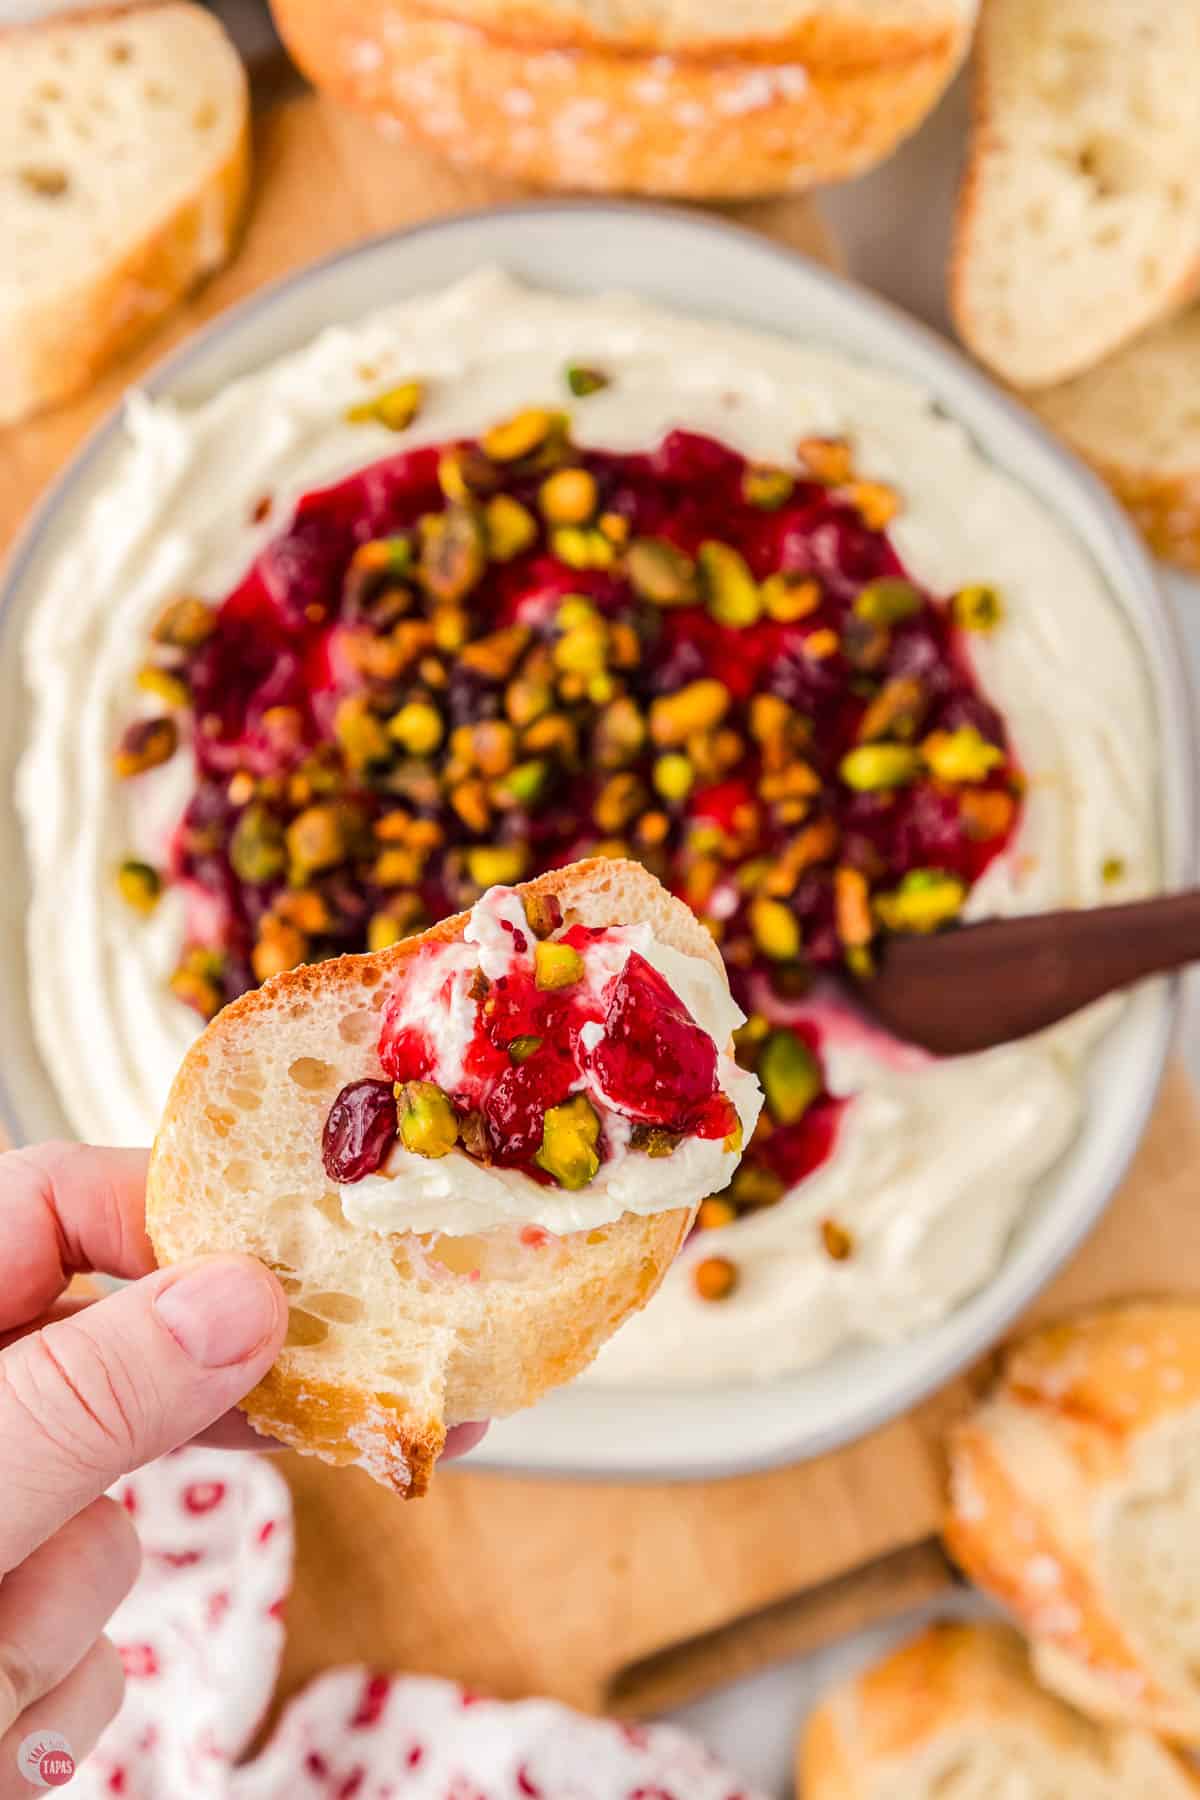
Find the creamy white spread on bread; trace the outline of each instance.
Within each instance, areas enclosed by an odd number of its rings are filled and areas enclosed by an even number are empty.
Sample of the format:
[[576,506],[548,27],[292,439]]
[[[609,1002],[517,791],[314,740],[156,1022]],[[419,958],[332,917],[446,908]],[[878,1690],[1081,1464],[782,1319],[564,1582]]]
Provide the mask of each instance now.
[[[1016,836],[969,895],[969,918],[1132,897],[1156,884],[1155,739],[1146,679],[1132,634],[1087,554],[1039,500],[977,454],[966,434],[913,383],[828,350],[664,312],[629,297],[578,298],[530,291],[487,271],[443,293],[421,296],[334,331],[194,408],[130,398],[119,464],[79,519],[34,611],[26,652],[35,716],[19,788],[33,882],[29,931],[37,1041],[75,1130],[100,1142],[146,1141],[197,1021],[165,988],[182,936],[182,898],[171,891],[149,923],[131,917],[113,889],[114,863],[132,850],[153,860],[191,778],[186,754],[122,788],[110,765],[152,619],[181,590],[216,599],[231,588],[301,492],[408,444],[465,436],[525,405],[563,405],[563,365],[575,360],[605,368],[612,385],[571,407],[576,441],[619,449],[651,447],[673,425],[706,431],[759,460],[790,462],[799,435],[850,436],[860,470],[899,489],[904,508],[888,531],[912,577],[939,594],[985,579],[1004,593],[1004,626],[971,642],[978,680],[1005,717],[1028,787]],[[825,1046],[833,1091],[850,1096],[831,1160],[774,1207],[692,1241],[653,1302],[602,1354],[592,1380],[700,1383],[765,1375],[813,1361],[850,1338],[899,1338],[939,1319],[996,1268],[1013,1224],[1078,1127],[1087,1059],[1110,1009],[1036,1039],[965,1060],[925,1065],[872,1038]],[[405,434],[345,421],[345,406],[415,374],[427,383],[424,410]],[[738,1290],[717,1306],[695,1296],[691,1263],[717,1253],[738,1264]],[[853,1240],[853,1256],[832,1261],[817,1226],[831,1215]],[[269,519],[252,517],[264,493],[275,500]]]
[[[600,1227],[628,1213],[645,1215],[692,1206],[727,1184],[738,1162],[737,1151],[719,1138],[685,1135],[668,1156],[651,1157],[631,1145],[631,1122],[608,1097],[590,1056],[603,1041],[604,1026],[588,1022],[580,1033],[588,1053],[571,1093],[584,1095],[599,1119],[607,1152],[595,1176],[575,1190],[538,1183],[518,1168],[485,1164],[457,1147],[442,1157],[423,1156],[395,1144],[381,1173],[339,1186],[342,1208],[350,1222],[378,1231],[476,1235],[507,1224],[533,1225],[557,1235]],[[469,994],[479,969],[494,984],[530,960],[533,942],[518,894],[495,888],[475,904],[462,941],[431,947],[403,977],[398,1024],[426,1033],[437,1054],[427,1078],[448,1093],[460,1087],[465,1057],[477,1033],[478,1004]],[[728,1054],[732,1033],[745,1019],[730,995],[725,977],[710,964],[657,941],[646,923],[609,928],[584,954],[581,987],[598,1006],[634,952],[655,968],[717,1049],[717,1088],[734,1104],[745,1143],[751,1138],[762,1103],[758,1083]]]

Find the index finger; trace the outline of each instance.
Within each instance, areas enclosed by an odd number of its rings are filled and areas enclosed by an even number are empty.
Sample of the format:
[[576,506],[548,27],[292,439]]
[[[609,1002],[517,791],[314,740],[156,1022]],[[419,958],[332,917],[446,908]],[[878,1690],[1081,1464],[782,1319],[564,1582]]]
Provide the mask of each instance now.
[[137,1279],[157,1266],[144,1224],[144,1198],[148,1153],[141,1150],[102,1150],[60,1142],[0,1154],[0,1268],[5,1272],[0,1294],[0,1332],[27,1325],[46,1312],[74,1274],[95,1272]]

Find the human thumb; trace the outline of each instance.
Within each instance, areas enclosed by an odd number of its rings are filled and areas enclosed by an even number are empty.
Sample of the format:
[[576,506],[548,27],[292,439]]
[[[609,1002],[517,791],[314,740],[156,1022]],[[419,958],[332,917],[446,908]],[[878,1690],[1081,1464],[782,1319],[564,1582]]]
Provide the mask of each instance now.
[[245,1256],[214,1256],[160,1270],[91,1306],[21,1338],[0,1353],[0,1442],[5,1446],[5,1506],[0,1528],[0,1572],[13,1566],[122,1475],[185,1442],[221,1416],[264,1375],[276,1357],[286,1331],[287,1303],[277,1279],[261,1264]]

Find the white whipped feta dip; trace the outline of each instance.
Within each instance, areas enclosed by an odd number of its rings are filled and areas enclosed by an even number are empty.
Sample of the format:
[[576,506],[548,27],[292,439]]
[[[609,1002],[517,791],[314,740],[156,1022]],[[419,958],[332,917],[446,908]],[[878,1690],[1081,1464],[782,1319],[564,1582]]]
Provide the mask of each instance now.
[[[424,295],[335,330],[194,407],[130,398],[123,446],[104,487],[82,512],[34,610],[25,650],[34,721],[19,787],[32,878],[29,939],[37,1042],[75,1130],[96,1142],[146,1142],[198,1021],[165,990],[182,934],[182,899],[171,892],[148,923],[129,913],[114,891],[113,867],[130,852],[153,860],[191,780],[186,748],[163,768],[122,786],[111,777],[111,747],[135,710],[133,682],[152,619],[181,590],[217,598],[231,588],[303,491],[412,444],[472,433],[526,405],[569,406],[578,441],[623,450],[650,448],[674,425],[713,433],[755,459],[792,461],[800,435],[850,436],[862,474],[896,485],[904,507],[888,532],[913,576],[939,594],[982,580],[1002,590],[1005,623],[970,646],[979,682],[1006,717],[1029,787],[1017,835],[970,895],[971,918],[1134,897],[1156,886],[1156,741],[1145,673],[1132,632],[1084,549],[1037,498],[987,461],[915,383],[826,349],[667,312],[627,296],[584,298],[528,290],[489,270],[439,294]],[[1016,1220],[1078,1126],[1088,1056],[1113,1007],[1031,1040],[966,1059],[924,1064],[877,1040],[847,1038],[827,1054],[834,1091],[850,1096],[831,1161],[773,1208],[692,1240],[653,1301],[603,1351],[588,1380],[664,1384],[762,1377],[818,1359],[849,1338],[897,1338],[939,1319],[994,1271]],[[345,406],[415,374],[427,382],[427,403],[408,432],[345,423]],[[696,1298],[691,1263],[714,1250],[738,1263],[739,1289],[720,1306]],[[566,397],[562,367],[571,360],[605,369],[612,385],[577,403]],[[855,1241],[853,1257],[834,1263],[821,1245],[820,1218],[833,1216]],[[1106,885],[1100,869],[1120,857],[1124,873]],[[270,493],[272,514],[255,523],[255,504]]]
[[[517,1169],[487,1166],[456,1149],[441,1158],[422,1157],[395,1145],[382,1172],[339,1187],[342,1209],[349,1222],[378,1231],[476,1235],[506,1224],[531,1224],[557,1235],[598,1228],[628,1213],[647,1215],[690,1206],[728,1184],[739,1158],[718,1139],[686,1138],[668,1157],[652,1159],[629,1148],[630,1123],[615,1111],[589,1068],[572,1091],[585,1094],[599,1116],[610,1152],[592,1181],[578,1190],[542,1186]],[[503,919],[533,942],[518,894],[503,888],[490,891],[474,907],[461,943],[442,946],[406,977],[404,1017],[434,1037],[438,1061],[428,1077],[446,1090],[456,1087],[475,1028],[476,1003],[467,993],[478,968],[493,982],[510,971],[518,957]],[[717,1082],[739,1113],[745,1143],[752,1135],[763,1100],[756,1081],[727,1054],[732,1032],[745,1021],[723,978],[710,964],[658,942],[645,924],[612,928],[605,940],[589,947],[584,956],[584,983],[588,996],[598,998],[635,951],[658,971],[717,1048]],[[582,1028],[589,1051],[599,1042],[604,1028],[596,1021]]]

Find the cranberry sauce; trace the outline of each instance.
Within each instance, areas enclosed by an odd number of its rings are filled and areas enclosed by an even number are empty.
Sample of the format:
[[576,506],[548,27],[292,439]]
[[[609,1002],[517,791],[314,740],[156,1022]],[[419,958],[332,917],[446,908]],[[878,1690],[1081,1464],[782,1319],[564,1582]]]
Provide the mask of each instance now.
[[[635,856],[687,900],[715,935],[740,998],[756,972],[793,997],[824,967],[866,975],[879,932],[934,929],[956,916],[971,885],[1013,832],[1021,782],[1003,720],[977,686],[965,648],[967,632],[992,628],[1002,602],[984,586],[935,597],[912,583],[885,531],[902,497],[856,475],[847,443],[805,439],[791,468],[756,466],[711,438],[675,430],[647,455],[575,448],[563,415],[531,409],[469,443],[397,454],[306,498],[219,608],[185,597],[158,621],[143,684],[164,694],[161,728],[141,722],[117,750],[118,772],[131,777],[174,752],[177,714],[191,713],[195,784],[164,871],[145,870],[138,882],[185,882],[205,929],[184,952],[174,991],[207,1015],[243,989],[299,962],[389,944],[504,884],[588,854]],[[505,1095],[518,1136],[531,1074],[508,1071]],[[629,1065],[661,1066],[651,1045],[629,1041]]]
[[[588,960],[611,934],[576,925],[559,938],[539,939],[515,930],[513,956],[505,972],[489,980],[460,946],[431,946],[420,953],[432,966],[429,981],[415,966],[397,989],[384,1015],[378,1053],[389,1082],[359,1081],[341,1090],[328,1116],[323,1143],[325,1168],[334,1181],[356,1181],[383,1164],[396,1138],[417,1155],[441,1156],[456,1146],[484,1163],[519,1169],[542,1184],[581,1187],[596,1174],[611,1148],[606,1135],[613,1114],[628,1122],[631,1148],[668,1156],[684,1136],[727,1139],[738,1134],[737,1111],[718,1087],[716,1047],[661,976],[635,951],[608,981],[589,980]],[[473,1003],[472,1036],[445,1061],[443,1039],[447,1019],[462,1019],[464,999]],[[441,1015],[428,1018],[428,993],[436,992]]]

